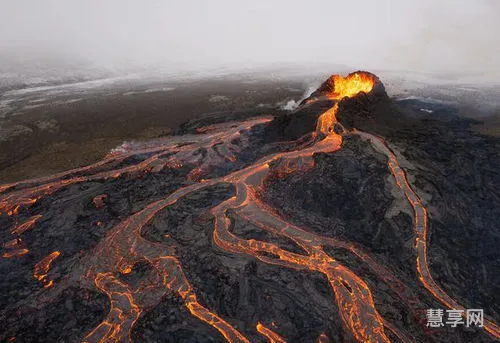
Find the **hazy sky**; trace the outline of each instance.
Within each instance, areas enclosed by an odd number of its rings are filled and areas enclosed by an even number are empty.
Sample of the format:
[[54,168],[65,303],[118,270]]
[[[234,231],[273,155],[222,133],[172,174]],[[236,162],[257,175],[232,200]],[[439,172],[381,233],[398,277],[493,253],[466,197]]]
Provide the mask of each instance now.
[[360,1],[312,0],[304,1],[282,0],[257,0],[249,1],[227,0],[135,0],[0,0],[0,55],[36,58],[50,56],[63,57],[69,60],[83,59],[104,67],[116,67],[182,63],[195,70],[207,66],[237,66],[250,67],[270,63],[296,62],[313,64],[323,62],[345,64],[358,68],[401,69],[420,71],[500,71],[500,0],[366,0]]

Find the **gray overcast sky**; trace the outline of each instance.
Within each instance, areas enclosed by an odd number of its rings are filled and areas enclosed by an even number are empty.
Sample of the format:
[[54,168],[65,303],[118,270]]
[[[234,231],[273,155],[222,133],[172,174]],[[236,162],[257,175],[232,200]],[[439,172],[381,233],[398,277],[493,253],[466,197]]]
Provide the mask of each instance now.
[[250,67],[270,63],[295,62],[318,63],[339,63],[361,68],[400,69],[423,71],[500,71],[500,0],[363,0],[357,1],[315,0],[303,1],[281,0],[246,1],[230,0],[136,0],[0,0],[0,54],[34,58],[50,56],[64,56],[69,59],[84,59],[103,67],[183,63],[194,69],[210,66],[222,66],[226,65]]

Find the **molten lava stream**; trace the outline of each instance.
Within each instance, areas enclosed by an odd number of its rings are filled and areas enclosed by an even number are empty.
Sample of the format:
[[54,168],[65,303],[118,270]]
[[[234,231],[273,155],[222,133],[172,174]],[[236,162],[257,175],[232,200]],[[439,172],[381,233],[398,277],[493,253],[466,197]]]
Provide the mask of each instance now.
[[270,329],[266,327],[262,324],[259,321],[256,326],[257,331],[267,338],[269,343],[287,343],[281,336],[274,332]]
[[[201,149],[210,149],[220,142],[230,142],[240,136],[240,132],[248,130],[257,125],[266,123],[270,121],[271,117],[262,117],[248,120],[233,126],[229,123],[221,124],[223,129],[214,133],[202,135],[196,135],[176,136],[169,138],[158,147],[151,147],[123,153],[113,153],[106,156],[103,160],[92,165],[45,177],[0,186],[0,193],[13,189],[10,193],[0,196],[0,213],[6,213],[10,216],[16,215],[21,207],[29,207],[40,199],[72,184],[103,179],[116,178],[122,175],[149,171],[155,163],[165,156],[179,154],[182,158],[184,153],[188,153],[188,160],[192,157],[189,153]],[[89,175],[81,175],[60,179],[73,174],[90,171],[110,164],[115,165],[129,157],[146,153],[155,153],[154,155],[137,164],[106,171],[102,171]],[[36,184],[26,189],[21,186]],[[227,159],[232,159],[232,155],[228,155]],[[19,186],[21,189],[14,189]]]
[[[225,214],[230,209],[237,209],[251,204],[255,201],[253,191],[248,184],[243,184],[250,179],[255,182],[254,174],[246,173],[240,184],[236,184],[237,190],[237,195],[211,210],[215,218],[214,229],[214,242],[225,250],[252,255],[264,262],[297,269],[304,269],[323,273],[328,279],[336,297],[341,316],[345,324],[351,331],[359,342],[390,342],[384,332],[383,321],[375,308],[370,290],[362,280],[349,270],[327,255],[319,245],[311,245],[309,237],[302,239],[297,232],[293,232],[293,227],[289,225],[284,227],[278,232],[282,235],[294,240],[307,251],[309,255],[301,255],[284,250],[275,244],[253,240],[245,240],[237,237],[229,231],[231,221]],[[266,174],[261,176],[262,181]]]
[[[166,198],[155,202],[123,221],[108,232],[104,240],[100,242],[82,263],[85,269],[83,282],[89,285],[93,284],[110,298],[111,306],[108,316],[103,322],[88,334],[85,340],[89,342],[131,342],[130,334],[134,324],[142,312],[157,305],[166,292],[175,292],[183,299],[186,307],[192,315],[217,329],[229,342],[239,342],[250,343],[245,337],[220,317],[203,306],[198,301],[195,293],[184,274],[179,262],[173,255],[173,249],[144,239],[141,234],[142,228],[160,211],[186,195],[217,183],[222,180],[215,179],[184,187],[179,189]],[[129,273],[133,270],[134,265],[141,261],[147,261],[153,268],[152,275],[145,277],[141,284],[138,288],[132,288],[117,279],[114,275]]]
[[[417,254],[416,261],[416,268],[421,282],[428,291],[437,299],[450,309],[463,310],[462,314],[465,319],[466,313],[465,308],[445,292],[433,279],[428,265],[427,256],[427,240],[428,218],[427,211],[418,195],[414,192],[407,179],[405,171],[400,166],[397,157],[382,138],[361,131],[355,130],[352,132],[370,141],[375,148],[385,154],[388,158],[388,166],[395,180],[397,185],[403,192],[406,198],[413,208],[415,214],[414,223],[414,229],[416,234],[415,245]],[[497,339],[500,339],[500,327],[495,323],[485,318],[484,323],[484,329]]]
[[[306,251],[312,253],[310,246],[328,246],[348,250],[357,256],[365,263],[400,297],[402,301],[406,303],[416,318],[418,318],[416,308],[424,308],[424,306],[416,296],[412,295],[412,291],[398,279],[391,271],[377,263],[373,258],[353,245],[352,243],[344,242],[336,238],[320,236],[288,223],[271,209],[261,202],[256,197],[252,197],[252,200],[235,210],[239,217],[243,218],[254,225],[260,228],[276,235],[286,235]],[[384,326],[389,327],[394,331],[394,326],[390,326],[388,322],[384,322]],[[400,336],[403,334],[394,332]]]
[[0,194],[15,187],[24,186],[32,184],[37,184],[48,183],[46,182],[57,180],[72,174],[87,172],[93,171],[101,167],[112,165],[116,165],[129,157],[140,154],[151,153],[171,149],[174,145],[166,145],[158,147],[151,148],[125,153],[117,153],[113,152],[104,157],[104,159],[93,164],[82,167],[76,168],[52,175],[38,178],[30,179],[3,185],[0,186]]
[[26,254],[30,251],[28,249],[24,248],[20,248],[18,249],[13,249],[2,254],[2,257],[5,258],[9,258],[21,256]]
[[58,257],[59,257],[61,253],[59,251],[55,251],[45,257],[35,265],[33,275],[35,279],[44,283],[44,287],[47,288],[52,286],[53,285],[53,281],[47,279],[47,275],[51,267],[52,262]]
[[19,235],[31,229],[37,221],[41,218],[42,218],[42,215],[34,215],[22,224],[16,226],[11,232],[11,234],[15,235]]

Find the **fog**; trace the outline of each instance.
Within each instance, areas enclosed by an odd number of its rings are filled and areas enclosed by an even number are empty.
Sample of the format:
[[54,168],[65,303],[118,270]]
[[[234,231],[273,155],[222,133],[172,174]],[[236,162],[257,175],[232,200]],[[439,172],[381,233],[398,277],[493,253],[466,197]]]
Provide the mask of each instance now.
[[163,67],[196,70],[219,67],[244,68],[258,68],[268,65],[314,65],[324,63],[344,64],[354,68],[449,73],[500,74],[500,2],[495,0],[458,1],[454,0],[374,0],[352,1],[316,0],[302,1],[280,0],[252,1],[220,0],[203,1],[187,0],[143,0],[139,1],[113,0],[0,0],[0,62],[5,60],[3,68],[27,68],[34,63],[47,60],[84,65],[111,70],[127,70]]

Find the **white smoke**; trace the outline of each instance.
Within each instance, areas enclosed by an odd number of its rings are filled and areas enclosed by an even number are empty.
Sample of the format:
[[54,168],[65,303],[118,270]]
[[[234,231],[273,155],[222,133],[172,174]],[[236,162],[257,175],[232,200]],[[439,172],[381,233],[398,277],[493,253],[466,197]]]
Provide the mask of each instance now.
[[290,111],[291,111],[295,110],[298,106],[300,102],[296,102],[295,100],[290,100],[285,104],[279,107],[283,110]]
[[316,82],[316,83],[308,85],[302,96],[299,100],[291,100],[279,102],[277,105],[283,110],[289,111],[293,111],[298,108],[298,107],[302,101],[309,97],[320,85],[320,83]]

